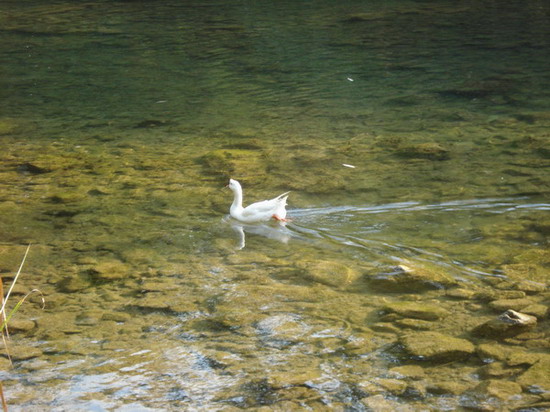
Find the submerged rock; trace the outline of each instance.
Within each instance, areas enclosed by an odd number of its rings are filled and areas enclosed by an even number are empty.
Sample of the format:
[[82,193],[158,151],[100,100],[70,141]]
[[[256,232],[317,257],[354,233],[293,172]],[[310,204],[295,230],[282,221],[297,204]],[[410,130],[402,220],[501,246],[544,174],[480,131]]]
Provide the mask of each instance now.
[[474,291],[462,288],[453,288],[455,289],[451,289],[446,292],[446,296],[456,299],[464,300],[468,300],[472,298],[475,294],[475,292]]
[[412,145],[399,147],[395,153],[401,157],[410,158],[416,158],[434,160],[446,160],[450,158],[449,150],[437,143],[421,143]]
[[382,394],[378,394],[364,398],[360,401],[370,410],[377,411],[384,411],[407,412],[413,412],[414,410],[413,406],[405,405],[401,404],[394,400],[388,399]]
[[541,304],[532,304],[521,309],[523,313],[537,317],[538,319],[542,319],[546,318],[549,312],[549,308],[547,305]]
[[379,385],[383,388],[385,392],[388,392],[395,395],[402,395],[407,388],[407,384],[404,380],[398,379],[388,379],[380,378],[376,379],[375,383]]
[[114,280],[125,279],[128,275],[130,270],[128,266],[120,261],[115,259],[101,261],[94,265],[89,271],[89,275],[96,281],[110,281]]
[[550,356],[546,355],[541,355],[539,361],[532,365],[529,369],[516,379],[516,382],[526,390],[533,393],[543,393],[546,397],[550,397]]
[[418,380],[425,378],[426,374],[425,373],[424,368],[418,365],[404,365],[391,368],[389,371],[391,375],[396,377],[400,379],[407,378],[411,379]]
[[169,124],[170,123],[164,120],[157,120],[151,119],[149,120],[144,120],[140,122],[135,125],[135,128],[151,128],[156,127],[165,126]]
[[27,162],[23,163],[22,163],[17,166],[17,171],[20,172],[18,173],[35,175],[48,173],[52,171],[45,167],[39,166],[33,163]]
[[427,331],[425,332],[419,332],[402,336],[400,342],[407,356],[415,359],[436,362],[449,362],[466,359],[475,352],[475,348],[473,344],[467,340],[446,335],[437,332]]
[[277,388],[283,388],[291,386],[306,386],[308,382],[311,382],[322,378],[322,372],[318,365],[314,365],[304,369],[288,371],[279,371],[270,373],[267,379],[270,386]]
[[441,395],[459,395],[463,393],[468,390],[470,386],[464,383],[451,381],[445,381],[441,382],[430,382],[427,388],[428,391],[434,394]]
[[536,294],[542,292],[544,292],[547,288],[545,284],[543,283],[530,281],[528,280],[520,280],[516,282],[515,281],[513,286],[514,288],[524,292],[527,294]]
[[457,283],[455,279],[446,273],[436,269],[421,265],[411,266],[401,265],[397,265],[385,271],[372,275],[367,273],[366,281],[369,285],[377,290],[385,292],[404,292],[413,293],[426,290],[441,289],[455,285]]
[[297,317],[288,315],[273,315],[265,318],[257,322],[254,326],[263,343],[269,346],[281,348],[296,344],[298,342],[299,338],[304,332],[304,327]]
[[513,261],[519,264],[531,264],[542,265],[542,266],[550,264],[550,251],[547,249],[538,249],[532,248],[518,255],[514,256]]
[[503,265],[502,268],[504,274],[508,277],[514,279],[519,279],[542,283],[547,280],[548,272],[544,266],[535,264],[525,263],[515,263],[513,264]]
[[478,326],[472,330],[472,334],[476,336],[488,338],[501,339],[509,338],[532,329],[537,323],[536,317],[518,312],[510,309],[495,318],[488,321]]
[[[233,149],[222,149],[209,152],[200,158],[199,162],[206,168],[207,172],[216,175],[223,175],[227,176],[234,175],[242,176],[253,175],[262,176],[266,174],[265,161],[262,156],[262,152],[257,150]],[[246,183],[246,179],[242,180]]]
[[19,332],[26,332],[30,331],[36,327],[36,325],[34,321],[27,319],[11,319],[8,324],[8,329],[10,333]]
[[356,271],[347,265],[332,261],[317,260],[298,263],[298,266],[304,279],[334,287],[345,287],[356,280],[361,275]]
[[399,327],[404,329],[423,330],[430,330],[435,328],[438,324],[431,321],[419,319],[407,318],[403,318],[405,319],[401,319],[394,321],[395,325]]
[[515,376],[524,370],[520,367],[508,367],[502,362],[497,361],[488,364],[480,368],[478,372],[480,376],[486,379],[495,378],[509,378]]
[[510,346],[506,346],[495,342],[489,343],[484,343],[477,346],[477,353],[480,358],[483,362],[505,361],[513,352],[513,350]]
[[1,118],[0,121],[0,135],[7,135],[12,134],[18,129],[19,125],[15,119],[9,118]]
[[517,299],[501,299],[495,300],[489,303],[489,306],[494,309],[500,311],[510,309],[517,311],[519,311],[528,306],[529,306],[535,303],[532,300],[527,298],[521,298]]
[[535,364],[541,360],[544,359],[544,355],[538,353],[532,352],[518,351],[516,350],[508,355],[506,362],[508,366],[514,367],[515,366],[531,366]]
[[396,301],[385,305],[382,309],[385,312],[395,313],[406,318],[410,318],[433,321],[446,317],[449,313],[448,311],[436,305],[418,302]]
[[[17,345],[9,345],[9,354],[12,360],[17,361],[30,359],[42,356],[43,352],[39,349],[34,347]],[[0,352],[0,356],[8,357],[6,350],[2,349]]]
[[91,286],[90,277],[85,273],[81,273],[68,276],[66,276],[62,279],[56,284],[59,291],[65,293],[71,293],[81,291]]
[[476,410],[492,410],[499,409],[506,406],[510,406],[509,402],[516,400],[518,395],[522,393],[522,389],[520,385],[511,381],[491,379],[482,382],[474,388],[463,395],[461,402],[462,406],[475,409]]

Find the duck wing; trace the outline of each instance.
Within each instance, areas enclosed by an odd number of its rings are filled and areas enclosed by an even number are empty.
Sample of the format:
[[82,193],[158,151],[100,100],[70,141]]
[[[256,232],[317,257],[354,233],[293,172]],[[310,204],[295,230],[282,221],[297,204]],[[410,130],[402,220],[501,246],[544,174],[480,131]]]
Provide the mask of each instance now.
[[274,213],[281,207],[286,206],[286,202],[289,192],[285,192],[275,198],[254,203],[248,206],[243,210],[242,215],[244,217],[251,217],[251,216],[267,214],[270,216]]

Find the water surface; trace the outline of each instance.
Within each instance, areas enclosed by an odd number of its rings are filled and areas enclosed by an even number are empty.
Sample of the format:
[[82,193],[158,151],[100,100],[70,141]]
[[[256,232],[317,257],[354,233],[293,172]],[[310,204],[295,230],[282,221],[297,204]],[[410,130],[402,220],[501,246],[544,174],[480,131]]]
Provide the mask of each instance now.
[[[17,270],[27,244],[33,244],[14,298],[36,287],[45,295],[46,309],[40,310],[38,294],[31,297],[16,315],[12,333],[13,368],[3,363],[2,383],[11,410],[234,410],[265,407],[269,410],[367,410],[407,408],[445,410],[507,406],[539,408],[550,391],[547,381],[534,389],[526,377],[532,364],[511,365],[505,356],[489,358],[487,347],[539,356],[549,344],[547,307],[549,202],[549,6],[540,1],[498,3],[401,1],[383,2],[157,2],[6,2],[1,6],[0,211],[0,269],[6,286]],[[247,203],[290,191],[289,225],[241,225],[226,218],[232,194],[222,188],[230,176],[242,182]],[[443,363],[423,361],[403,353],[402,336],[428,330],[473,342],[476,351],[467,358]],[[478,338],[471,333],[476,326],[500,314],[502,300],[539,318],[536,330],[504,340]],[[448,315],[391,312],[399,301],[441,307]],[[403,284],[391,283],[402,266],[434,277]],[[484,385],[505,386],[513,398],[491,392]]]

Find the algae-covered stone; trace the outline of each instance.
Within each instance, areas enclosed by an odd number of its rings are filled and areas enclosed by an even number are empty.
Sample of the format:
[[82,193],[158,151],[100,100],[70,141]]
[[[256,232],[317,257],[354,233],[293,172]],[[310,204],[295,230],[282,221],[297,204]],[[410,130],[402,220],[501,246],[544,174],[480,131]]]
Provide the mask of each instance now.
[[539,320],[547,317],[549,311],[549,307],[547,305],[541,304],[534,304],[524,307],[522,310],[523,313],[537,317]]
[[124,261],[128,262],[132,262],[134,264],[155,265],[162,261],[159,255],[155,250],[139,248],[122,251],[121,255]]
[[483,382],[476,386],[472,391],[473,394],[477,394],[481,397],[493,397],[505,401],[509,400],[513,397],[521,393],[522,389],[520,385],[516,383],[511,381],[490,379]]
[[473,344],[467,340],[446,335],[437,332],[427,331],[425,332],[419,332],[402,336],[400,340],[406,355],[416,359],[437,362],[449,362],[459,360],[463,360],[467,358],[475,352],[475,348]]
[[[13,361],[25,360],[30,359],[42,356],[42,352],[39,348],[34,347],[19,345],[10,345],[9,350],[9,355]],[[7,351],[3,348],[0,352],[0,356],[8,357]]]
[[411,412],[415,410],[412,406],[401,404],[396,401],[391,399],[387,399],[384,395],[378,394],[361,399],[361,402],[370,410],[374,411]]
[[318,260],[298,263],[298,267],[301,269],[303,278],[309,280],[329,286],[334,287],[346,287],[356,280],[361,274],[348,265],[332,261]]
[[0,371],[7,371],[11,369],[13,365],[12,364],[9,359],[2,357],[0,357]]
[[269,385],[275,388],[282,388],[290,386],[304,386],[309,382],[317,380],[322,377],[322,373],[321,369],[317,367],[319,365],[314,365],[306,369],[288,371],[274,372],[269,375],[267,379]]
[[34,321],[27,319],[17,319],[11,318],[8,324],[8,329],[10,333],[23,332],[28,332],[32,330],[36,327],[36,323]]
[[504,362],[497,361],[488,364],[479,369],[479,375],[485,378],[509,378],[515,376],[524,370],[520,367],[510,367],[506,366]]
[[154,311],[157,310],[166,310],[170,307],[167,301],[167,296],[163,293],[158,293],[152,292],[148,293],[141,298],[137,299],[133,302],[133,306],[135,306],[141,309]]
[[550,265],[550,250],[546,249],[541,249],[529,248],[529,249],[513,258],[514,263],[536,264],[539,265]]
[[547,281],[548,277],[548,271],[544,266],[535,264],[523,263],[518,263],[516,264],[510,264],[502,266],[502,269],[505,275],[513,279],[524,279],[532,281],[541,283]]
[[526,390],[535,393],[550,393],[550,356],[546,355],[547,356],[541,356],[541,359],[515,380],[521,386]]
[[464,383],[452,381],[444,381],[442,382],[433,382],[429,384],[427,388],[429,392],[439,395],[459,395],[470,389],[469,385]]
[[537,363],[545,358],[545,355],[538,353],[521,351],[514,351],[508,355],[506,359],[506,363],[510,366],[531,366]]
[[81,291],[91,286],[90,279],[87,273],[80,273],[66,276],[57,283],[58,291],[65,293],[71,293]]
[[536,294],[544,291],[548,288],[547,287],[544,283],[531,281],[527,280],[520,280],[516,282],[515,281],[514,288],[523,291],[527,294]]
[[446,296],[457,299],[465,300],[469,300],[470,299],[474,296],[475,292],[471,290],[467,289],[459,288],[454,288],[452,289],[451,289],[446,292]]
[[400,331],[400,329],[390,322],[378,322],[371,325],[371,329],[374,331],[384,333],[391,333],[398,334]]
[[414,399],[419,400],[424,399],[428,396],[427,386],[425,382],[419,381],[411,381],[413,382],[408,382],[406,392],[405,390],[404,396],[408,399]]
[[429,330],[433,329],[438,326],[436,322],[426,320],[407,318],[403,319],[399,319],[394,322],[398,327],[406,329],[421,330]]
[[509,338],[525,332],[533,328],[537,323],[536,317],[517,312],[513,310],[508,310],[497,317],[496,317],[478,326],[472,330],[472,334],[476,336],[488,338],[501,339]]
[[22,174],[29,175],[37,175],[49,173],[51,172],[51,169],[47,166],[40,163],[34,162],[24,162],[17,165],[17,171]]
[[500,311],[504,311],[510,309],[514,309],[512,310],[519,311],[523,309],[523,308],[533,304],[533,300],[526,298],[521,298],[519,299],[501,299],[495,300],[489,303],[489,306],[493,309]]
[[526,293],[522,291],[518,290],[505,290],[501,291],[495,291],[495,299],[493,300],[507,300],[522,299],[526,297]]
[[151,281],[146,281],[141,284],[140,288],[142,292],[161,292],[170,290],[174,290],[174,286],[173,282],[168,281],[164,280],[149,280]]
[[265,343],[270,346],[280,347],[284,347],[295,343],[304,332],[304,328],[303,326],[296,317],[289,315],[273,315],[265,318],[255,324],[255,327],[258,333]]
[[517,280],[507,279],[495,285],[495,287],[499,289],[509,290],[513,290],[518,291],[523,293],[523,296],[517,296],[518,298],[523,297],[527,295],[533,295],[545,291],[547,287],[544,283],[527,280]]
[[484,343],[477,346],[477,353],[481,360],[485,362],[490,362],[495,360],[502,361],[506,360],[513,352],[513,347],[507,346],[497,343],[492,342],[490,343]]
[[128,266],[120,261],[115,259],[100,261],[89,270],[89,273],[94,280],[99,281],[110,281],[114,280],[125,279],[129,274],[130,270]]
[[415,158],[435,160],[446,160],[450,158],[450,153],[448,149],[437,143],[422,143],[405,146],[400,146],[396,152],[399,156],[407,158]]
[[351,356],[363,355],[371,352],[378,348],[379,344],[375,338],[375,334],[360,334],[360,335],[349,341],[344,344],[343,348],[342,348],[346,355]]
[[440,289],[456,285],[457,281],[450,275],[439,269],[425,265],[415,264],[417,265],[400,265],[389,268],[387,270],[379,272],[375,274],[367,273],[365,280],[372,287],[378,290],[386,292],[406,292],[411,293],[433,289]]
[[126,322],[132,319],[132,316],[130,314],[123,312],[107,312],[102,315],[101,320],[105,321]]
[[391,368],[389,371],[392,376],[395,375],[399,378],[408,378],[417,380],[425,378],[425,373],[424,368],[418,365],[404,365]]
[[14,133],[18,128],[18,122],[14,119],[5,117],[0,119],[0,135],[6,135]]
[[404,393],[407,388],[407,384],[404,380],[396,379],[378,379],[374,382],[383,387],[387,391],[395,395],[400,395]]
[[262,156],[262,152],[254,150],[234,149],[220,149],[209,152],[199,160],[211,174],[228,176],[233,175],[245,176],[248,175],[266,175],[266,169],[265,162]]
[[419,302],[397,301],[386,304],[382,309],[384,312],[396,313],[404,317],[432,321],[441,319],[449,315],[448,311],[436,305]]
[[490,379],[480,383],[475,387],[462,394],[460,398],[460,406],[468,410],[485,411],[500,411],[521,410],[525,407],[530,410],[529,405],[538,400],[535,396],[523,394],[521,386],[514,382],[505,380]]

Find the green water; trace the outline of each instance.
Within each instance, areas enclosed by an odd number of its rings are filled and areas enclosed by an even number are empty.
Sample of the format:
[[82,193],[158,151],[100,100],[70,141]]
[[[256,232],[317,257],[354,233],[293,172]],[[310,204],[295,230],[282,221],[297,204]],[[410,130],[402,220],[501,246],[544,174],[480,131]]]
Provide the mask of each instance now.
[[[9,345],[14,367],[1,357],[1,380],[10,410],[343,410],[433,410],[525,408],[544,410],[550,397],[550,377],[538,369],[546,364],[550,335],[548,320],[550,136],[549,6],[539,1],[497,3],[409,1],[375,2],[130,2],[6,2],[0,5],[0,57],[0,270],[6,291],[30,242],[30,252],[8,307],[35,287],[43,293],[47,305],[42,311],[38,293],[32,294],[14,317]],[[226,218],[232,197],[224,186],[230,176],[242,182],[247,203],[289,191],[289,225],[241,225]],[[423,359],[407,348],[407,336],[425,336],[427,330],[474,347],[467,357]],[[510,308],[537,317],[537,327],[509,337],[478,337],[473,329]]]

